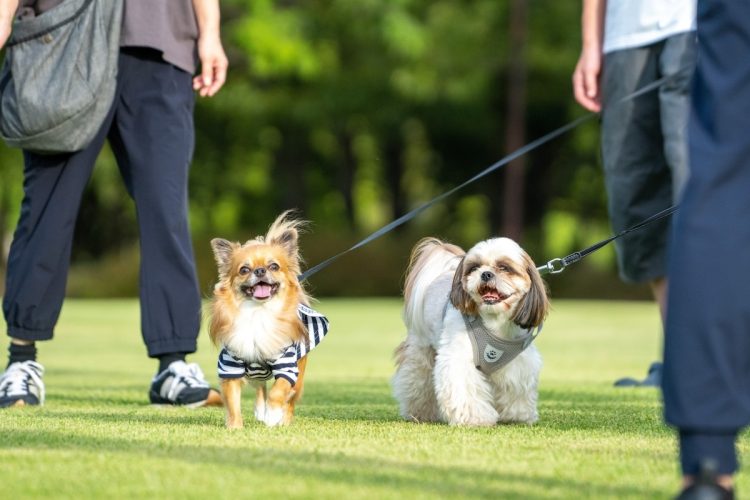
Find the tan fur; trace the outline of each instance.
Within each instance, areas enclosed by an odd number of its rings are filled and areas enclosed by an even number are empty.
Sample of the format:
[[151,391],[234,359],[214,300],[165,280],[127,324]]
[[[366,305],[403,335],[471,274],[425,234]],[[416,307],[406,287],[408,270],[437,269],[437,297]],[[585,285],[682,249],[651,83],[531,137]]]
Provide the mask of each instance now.
[[469,315],[476,315],[478,310],[477,305],[466,291],[464,263],[466,259],[462,259],[454,274],[450,295],[450,301],[454,307],[463,313]]
[[512,319],[518,325],[526,329],[539,326],[543,322],[549,311],[550,305],[546,283],[542,279],[534,263],[528,255],[524,254],[524,263],[526,267],[526,272],[530,278],[531,284],[530,290],[519,304]]
[[433,237],[426,237],[417,242],[412,251],[407,269],[403,295],[408,304],[409,298],[413,296],[412,291],[415,281],[433,253],[437,251],[447,251],[457,256],[462,256],[466,253],[458,246],[445,242]]
[[[301,340],[305,334],[304,326],[296,313],[299,303],[309,305],[310,298],[297,278],[300,273],[301,263],[298,246],[298,236],[305,223],[292,217],[290,211],[286,211],[277,218],[264,236],[259,236],[242,244],[217,238],[211,241],[220,279],[215,286],[210,308],[209,335],[215,346],[224,346],[231,335],[237,335],[235,322],[244,303],[250,299],[243,290],[253,278],[252,272],[243,274],[243,268],[254,270],[262,267],[269,282],[277,286],[275,294],[268,301],[274,300],[279,312],[274,319],[274,334],[288,344]],[[283,411],[282,425],[291,422],[295,405],[301,397],[307,357],[298,361],[299,377],[295,387],[282,378],[275,381],[266,396],[265,384],[256,389],[256,403],[265,400],[266,408]],[[242,427],[241,402],[241,391],[244,383],[243,379],[223,379],[222,384],[223,399],[226,407],[226,427],[231,428]],[[268,263],[278,264],[279,270],[273,270]]]

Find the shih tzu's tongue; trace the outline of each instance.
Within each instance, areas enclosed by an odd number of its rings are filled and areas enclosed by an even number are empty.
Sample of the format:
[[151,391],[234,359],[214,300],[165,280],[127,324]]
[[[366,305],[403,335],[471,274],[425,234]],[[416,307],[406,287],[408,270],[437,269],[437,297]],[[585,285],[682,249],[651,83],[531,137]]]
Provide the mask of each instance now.
[[271,285],[264,283],[258,283],[253,289],[253,298],[260,299],[266,299],[270,297],[272,288]]

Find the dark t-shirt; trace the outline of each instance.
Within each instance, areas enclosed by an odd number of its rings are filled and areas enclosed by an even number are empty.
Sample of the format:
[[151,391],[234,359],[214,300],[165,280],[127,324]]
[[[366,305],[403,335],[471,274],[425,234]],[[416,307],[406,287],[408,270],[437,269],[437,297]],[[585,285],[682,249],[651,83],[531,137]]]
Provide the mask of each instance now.
[[[121,39],[121,47],[149,47],[161,51],[164,60],[192,74],[197,68],[197,52],[198,26],[191,0],[124,0],[124,6]],[[23,17],[38,15],[60,4],[64,0],[22,0],[19,15]]]

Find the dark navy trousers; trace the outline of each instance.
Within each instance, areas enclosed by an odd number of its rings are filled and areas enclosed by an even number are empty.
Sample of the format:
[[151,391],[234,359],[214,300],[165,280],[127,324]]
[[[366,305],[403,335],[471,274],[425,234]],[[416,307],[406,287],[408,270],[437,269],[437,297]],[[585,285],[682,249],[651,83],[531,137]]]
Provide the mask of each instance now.
[[83,151],[62,155],[40,155],[24,152],[24,196],[19,220],[10,250],[3,308],[9,336],[35,341],[51,339],[64,299],[74,229],[81,198],[104,142],[108,140],[116,158],[123,181],[136,206],[141,250],[140,281],[141,330],[150,357],[176,352],[194,353],[200,325],[201,302],[188,223],[188,173],[194,147],[193,111],[194,101],[191,75],[161,60],[158,53],[149,49],[123,49],[120,55],[117,91],[112,108],[96,138]]
[[740,429],[750,423],[750,63],[750,2],[733,0],[698,1],[698,63],[694,83],[689,131],[690,176],[676,220],[669,265],[669,296],[665,341],[663,390],[666,421],[679,429],[682,470],[686,474],[695,475],[702,460],[710,458],[718,461],[720,473],[733,473],[738,467],[734,441]]

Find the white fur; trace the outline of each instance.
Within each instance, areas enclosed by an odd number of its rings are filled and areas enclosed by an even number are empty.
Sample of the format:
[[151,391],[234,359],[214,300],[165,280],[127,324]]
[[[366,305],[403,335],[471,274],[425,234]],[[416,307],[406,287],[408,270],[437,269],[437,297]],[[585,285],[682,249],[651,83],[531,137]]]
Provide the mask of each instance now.
[[279,332],[283,331],[278,322],[283,304],[279,301],[272,300],[262,303],[258,303],[254,301],[244,301],[241,305],[230,332],[227,336],[224,345],[235,356],[246,361],[253,361],[271,359],[289,345],[289,339]]
[[[401,415],[407,419],[421,422],[440,421],[453,425],[483,426],[514,422],[531,424],[537,421],[538,380],[542,364],[541,357],[533,343],[508,365],[487,376],[475,367],[472,345],[461,312],[449,302],[454,273],[461,258],[443,248],[432,250],[413,283],[404,314],[404,321],[409,332],[400,352],[400,362],[392,381],[394,395],[399,403]],[[522,265],[523,250],[514,242],[505,237],[479,242],[466,254],[482,261],[482,265],[466,279],[466,290],[479,307],[479,313],[486,326],[496,335],[508,339],[523,335],[527,331],[510,321],[518,305],[529,290],[531,281],[528,276],[515,276],[497,282],[497,289],[510,297],[497,304],[485,304],[477,292],[478,277],[485,268],[485,262],[492,263],[501,258],[511,259]]]
[[256,392],[256,398],[254,406],[254,415],[256,420],[260,422],[264,422],[266,413],[266,381],[256,380],[251,380],[251,385],[255,388]]
[[283,417],[283,407],[273,408],[267,407],[265,412],[265,416],[263,421],[267,426],[272,427],[278,426],[282,423]]

